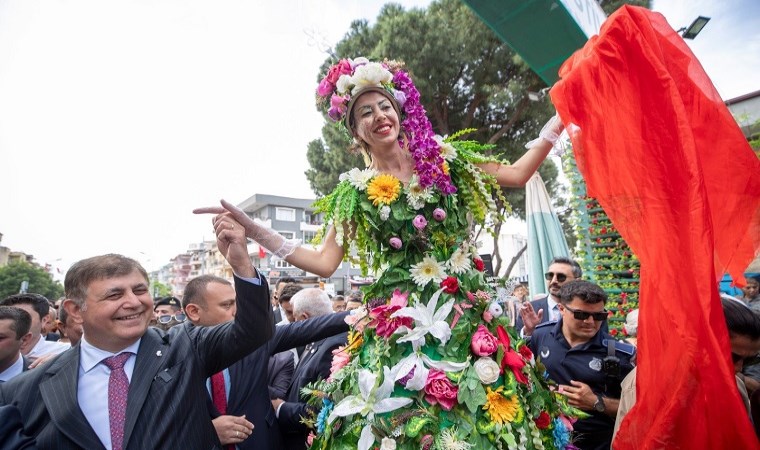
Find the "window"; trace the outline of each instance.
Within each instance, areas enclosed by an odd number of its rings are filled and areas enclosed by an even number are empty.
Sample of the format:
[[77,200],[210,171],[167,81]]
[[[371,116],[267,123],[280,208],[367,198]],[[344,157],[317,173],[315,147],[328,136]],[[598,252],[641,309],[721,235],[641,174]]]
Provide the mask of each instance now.
[[303,234],[303,242],[307,244],[311,243],[311,242],[315,237],[317,233],[316,231],[304,231]]
[[291,231],[278,231],[279,235],[280,234],[287,239],[294,239],[295,237],[295,233]]
[[293,268],[295,267],[286,261],[281,259],[279,259],[275,261],[275,267],[280,269]]
[[276,220],[281,221],[288,221],[295,222],[295,209],[291,208],[276,207]]
[[319,225],[320,223],[320,214],[317,214],[313,212],[304,212],[304,217],[303,221],[308,224],[315,225]]

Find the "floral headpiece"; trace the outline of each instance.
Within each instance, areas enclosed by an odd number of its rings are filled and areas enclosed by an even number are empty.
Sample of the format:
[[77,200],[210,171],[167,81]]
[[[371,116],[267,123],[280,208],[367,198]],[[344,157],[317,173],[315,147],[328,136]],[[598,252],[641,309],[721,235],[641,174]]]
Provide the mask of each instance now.
[[421,187],[425,188],[434,185],[444,194],[451,194],[457,191],[448,174],[439,143],[434,137],[432,126],[420,101],[420,94],[408,74],[403,68],[403,63],[394,61],[370,62],[366,57],[352,59],[343,59],[331,67],[317,88],[317,104],[331,119],[350,133],[349,125],[350,108],[353,104],[352,99],[357,99],[364,91],[382,88],[395,103],[394,108],[402,113],[400,118],[402,132],[399,137],[399,143],[404,147],[404,138],[415,162],[415,171],[418,176]]

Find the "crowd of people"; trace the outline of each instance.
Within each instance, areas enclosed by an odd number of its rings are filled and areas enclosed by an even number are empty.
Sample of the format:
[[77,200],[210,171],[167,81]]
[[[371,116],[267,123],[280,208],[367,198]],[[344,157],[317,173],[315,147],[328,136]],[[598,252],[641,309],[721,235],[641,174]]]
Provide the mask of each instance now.
[[[341,60],[330,69],[317,90],[320,106],[335,123],[351,135],[370,167],[345,173],[335,191],[318,203],[326,224],[322,247],[310,250],[268,228],[228,202],[195,211],[211,214],[218,247],[234,271],[233,281],[206,275],[191,280],[181,297],[151,298],[147,273],[137,261],[111,253],[76,262],[65,275],[65,298],[55,306],[38,294],[16,294],[0,301],[0,425],[2,448],[85,449],[212,448],[238,449],[373,448],[521,448],[609,449],[618,423],[635,402],[636,331],[638,316],[632,312],[626,324],[630,341],[617,341],[608,332],[607,293],[584,277],[579,263],[567,257],[556,257],[545,270],[548,294],[532,300],[526,285],[515,286],[506,305],[493,299],[472,234],[474,224],[483,224],[494,207],[491,194],[502,187],[522,187],[546,157],[564,126],[554,117],[520,159],[509,166],[473,150],[474,142],[464,144],[434,136],[413,83],[401,63]],[[738,388],[751,415],[760,396],[754,364],[760,351],[760,303],[757,280],[749,280],[743,300],[723,300]],[[249,238],[301,270],[329,277],[345,257],[354,257],[378,274],[374,284],[330,298],[322,289],[302,286],[294,279],[267,280],[251,263],[247,247]],[[54,338],[51,324],[57,323],[60,340]]]

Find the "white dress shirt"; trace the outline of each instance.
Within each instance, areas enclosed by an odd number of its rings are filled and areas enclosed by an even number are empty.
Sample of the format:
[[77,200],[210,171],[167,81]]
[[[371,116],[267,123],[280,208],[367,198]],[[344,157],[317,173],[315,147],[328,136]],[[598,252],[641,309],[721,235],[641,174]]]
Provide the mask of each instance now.
[[4,371],[0,373],[0,383],[8,381],[23,372],[23,364],[24,362],[21,353],[19,353],[16,361]]
[[81,410],[104,446],[108,450],[112,449],[108,407],[108,384],[111,371],[102,361],[107,358],[125,352],[131,352],[132,356],[128,358],[124,366],[124,370],[130,383],[140,342],[139,339],[128,347],[116,353],[112,353],[95,347],[86,340],[86,336],[82,336],[80,347],[80,357],[79,374],[77,390],[77,398]]
[[51,354],[59,354],[67,350],[71,347],[70,344],[53,341],[47,341],[41,336],[37,343],[27,355],[28,358],[35,359],[44,355]]
[[548,317],[548,321],[558,321],[560,317],[560,313],[558,307],[558,303],[554,299],[552,295],[547,295],[547,305],[549,310],[548,312],[549,316]]

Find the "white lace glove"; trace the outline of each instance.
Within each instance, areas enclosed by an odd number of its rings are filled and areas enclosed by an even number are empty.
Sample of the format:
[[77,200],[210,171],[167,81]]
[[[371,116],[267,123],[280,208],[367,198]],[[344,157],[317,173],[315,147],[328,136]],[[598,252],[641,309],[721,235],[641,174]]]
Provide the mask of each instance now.
[[528,150],[537,144],[542,140],[545,140],[554,146],[558,139],[564,128],[562,122],[557,114],[550,118],[540,131],[538,138],[532,140],[525,145]]
[[275,255],[283,259],[292,254],[301,244],[301,240],[288,240],[277,232],[256,222],[251,218],[242,210],[236,206],[222,199],[221,203],[222,207],[212,207],[198,208],[193,211],[196,214],[229,214],[240,224],[245,228],[247,237],[255,241]]
[[276,231],[250,220],[250,222],[244,224],[246,231],[246,235],[250,238],[255,241],[275,255],[284,259],[295,251],[295,249],[301,246],[302,242],[300,239],[287,239]]

